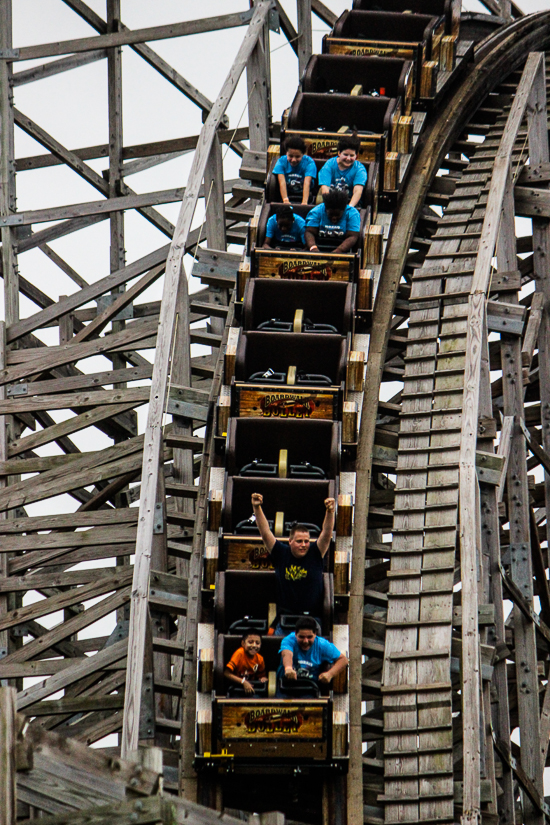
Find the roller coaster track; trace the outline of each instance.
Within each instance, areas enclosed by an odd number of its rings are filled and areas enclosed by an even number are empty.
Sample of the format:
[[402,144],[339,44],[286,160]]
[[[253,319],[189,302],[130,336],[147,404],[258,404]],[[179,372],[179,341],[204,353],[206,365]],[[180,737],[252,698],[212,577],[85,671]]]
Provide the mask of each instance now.
[[[550,592],[547,578],[550,494],[549,166],[543,60],[535,55],[550,47],[550,12],[523,18],[513,4],[510,23],[479,44],[473,61],[424,124],[391,225],[375,298],[358,451],[350,611],[350,764],[347,813],[349,824],[452,822],[512,825],[550,819],[542,782],[550,733]],[[78,282],[78,275],[46,245],[64,232],[61,225],[24,238],[15,225],[55,218],[14,214],[4,127],[2,149],[2,263],[6,286],[6,338],[0,337],[1,580],[0,601],[0,678],[18,687],[17,709],[33,718],[29,733],[39,755],[34,770],[18,751],[20,802],[48,816],[86,807],[60,775],[58,789],[44,766],[54,751],[115,786],[88,790],[95,805],[138,792],[151,795],[161,769],[134,770],[136,743],[162,746],[168,759],[169,790],[197,798],[194,769],[196,662],[209,482],[213,451],[213,410],[219,396],[224,352],[233,318],[233,304],[219,306],[234,283],[240,256],[225,251],[226,242],[241,243],[261,190],[240,181],[225,205],[219,138],[243,153],[232,131],[224,131],[226,102],[247,62],[251,119],[267,128],[265,40],[270,3],[259,0],[253,16],[228,14],[225,26],[250,24],[235,65],[215,105],[173,71],[170,80],[209,115],[202,133],[178,150],[199,147],[176,228],[152,206],[182,197],[181,190],[141,197],[124,188],[126,202],[110,203],[118,246],[108,277],[56,302],[16,273],[15,252],[39,246]],[[10,105],[11,45],[3,25],[0,87],[3,124],[11,117],[52,155],[25,160],[37,167],[63,162],[109,199],[119,195],[119,179],[109,184],[84,162],[94,147],[71,153]],[[126,267],[117,214],[134,207],[173,242]],[[102,20],[80,0],[65,0],[106,40],[80,46],[113,51],[127,37],[126,28]],[[168,253],[163,305],[139,305],[135,317],[122,321],[120,313],[164,272]],[[82,511],[31,517],[17,509],[70,493]],[[72,435],[93,424],[116,444],[78,456]],[[214,291],[189,298],[182,254],[197,247],[195,270]],[[136,569],[67,570],[83,561],[127,558],[136,550]],[[207,179],[213,194],[206,204],[207,231],[189,229],[201,185]],[[84,748],[112,733],[121,733],[123,760]],[[99,353],[111,357],[110,373],[80,373],[76,364]],[[110,637],[78,638],[105,615],[117,618]],[[147,432],[137,435],[133,409],[151,399]],[[166,64],[143,43],[143,33],[132,47],[166,75]],[[18,292],[34,300],[40,311],[20,321],[17,308]],[[45,347],[37,333],[58,324],[61,347]],[[98,205],[90,202],[69,230],[97,221]],[[516,239],[515,215],[532,218],[532,233]],[[122,166],[122,135],[109,150],[114,171]],[[153,816],[146,805],[143,822],[173,822],[174,811]],[[52,628],[41,624],[43,615],[63,610],[63,622]],[[208,359],[191,358],[192,343],[213,348]],[[74,411],[74,418],[56,424],[50,410]],[[35,449],[54,443],[66,454],[38,455]],[[23,606],[22,593],[36,591],[44,600]],[[313,11],[332,23],[331,12],[314,0]],[[155,369],[140,353],[157,346]],[[72,53],[56,42],[44,56]],[[124,383],[152,377],[152,389]],[[281,22],[291,42],[296,34],[285,15]],[[107,294],[110,301],[92,309],[85,305]],[[23,679],[33,676],[46,680],[23,689]],[[190,329],[191,322],[208,320],[208,329]],[[35,420],[43,429],[20,437]],[[97,385],[114,385],[113,391],[92,393]],[[169,149],[150,146],[148,158]],[[121,822],[137,821],[130,807]],[[139,496],[140,512],[127,506]],[[21,59],[36,59],[31,46]],[[505,616],[505,599],[515,607]],[[206,438],[195,435],[206,424]]]
[[[472,392],[479,402],[479,415],[490,419],[498,409],[505,415],[501,438],[514,421],[508,472],[511,566],[509,576],[524,585],[524,597],[532,596],[532,572],[527,552],[519,563],[512,550],[528,546],[529,517],[525,447],[519,421],[524,415],[520,339],[501,335],[502,378],[490,388],[488,369],[499,369],[497,342],[485,353],[475,388],[468,383],[479,277],[472,287],[482,250],[480,245],[497,154],[514,96],[517,70],[532,51],[543,51],[548,45],[550,17],[544,14],[518,21],[483,44],[468,75],[426,127],[413,160],[409,180],[392,223],[375,303],[358,458],[358,483],[353,556],[350,681],[353,685],[363,678],[363,700],[376,696],[375,678],[382,678],[383,726],[376,703],[363,720],[365,790],[365,822],[374,822],[382,813],[373,805],[373,772],[382,756],[386,789],[376,798],[385,804],[385,822],[452,821],[462,806],[452,779],[464,776],[464,816],[476,816],[481,809],[481,794],[469,788],[468,712],[473,693],[467,693],[477,659],[467,658],[466,644],[478,632],[476,617],[461,638],[452,635],[453,625],[465,628],[473,589],[477,617],[477,588],[482,601],[494,603],[496,644],[505,644],[496,488],[481,482],[469,523],[459,508],[459,491],[465,500],[465,439],[469,409],[462,406]],[[485,290],[514,313],[520,281],[510,293],[498,273],[527,268],[516,259],[512,184],[528,155],[537,156],[532,133],[525,128],[508,147],[506,161],[512,164],[497,243],[498,266]],[[538,684],[534,625],[515,609],[516,659],[524,669],[518,703],[520,729],[539,740]],[[543,763],[530,748],[521,748],[520,765],[533,782],[531,798],[523,786],[525,821],[540,816],[542,768],[547,757],[543,733]],[[505,664],[500,660],[494,671],[499,689],[498,741],[509,741],[510,725]],[[503,796],[482,807],[511,822],[514,801],[509,765],[503,765]],[[490,740],[477,743],[484,762],[483,776],[495,783],[493,745]],[[389,583],[383,586],[380,565],[368,560],[364,580],[361,554],[366,546],[368,559],[390,557]],[[389,492],[387,460],[376,445],[394,447],[395,487]],[[403,389],[388,403],[377,404],[386,381],[403,381]],[[464,754],[457,750],[458,687],[463,697]],[[487,686],[482,692],[483,731],[491,725],[491,700]],[[352,703],[352,752],[358,741],[359,707]],[[493,436],[480,427],[478,449],[492,451]],[[448,186],[430,191],[441,168],[449,170]],[[473,546],[473,572],[468,583],[466,553],[469,537]],[[452,659],[462,656],[462,685],[453,676]],[[376,643],[382,640],[385,616],[384,661],[376,663]],[[445,205],[440,221],[425,208],[433,202]],[[394,535],[386,550],[376,539],[376,531]],[[462,616],[457,615],[456,584],[462,581]],[[463,573],[454,549],[460,536]],[[540,370],[547,356],[539,339]],[[483,143],[466,139],[471,133],[483,134]],[[489,316],[489,329],[506,329]],[[481,642],[487,642],[492,631],[481,629]],[[383,733],[384,751],[372,743]],[[387,614],[379,610],[387,590]],[[498,225],[500,212],[498,206],[491,220]],[[360,672],[360,651],[368,657]],[[536,290],[545,290],[539,272]],[[500,311],[492,302],[486,314]]]

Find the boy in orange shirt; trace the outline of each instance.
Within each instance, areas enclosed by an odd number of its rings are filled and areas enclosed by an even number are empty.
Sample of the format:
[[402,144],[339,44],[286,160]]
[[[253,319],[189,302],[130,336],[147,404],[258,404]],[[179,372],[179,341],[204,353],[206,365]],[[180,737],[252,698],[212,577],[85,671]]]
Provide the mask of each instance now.
[[251,695],[255,693],[252,681],[258,681],[263,682],[267,681],[264,658],[258,653],[261,647],[261,638],[255,631],[245,631],[241,640],[242,646],[235,651],[225,669],[224,676],[230,682],[238,686],[242,686],[247,694]]

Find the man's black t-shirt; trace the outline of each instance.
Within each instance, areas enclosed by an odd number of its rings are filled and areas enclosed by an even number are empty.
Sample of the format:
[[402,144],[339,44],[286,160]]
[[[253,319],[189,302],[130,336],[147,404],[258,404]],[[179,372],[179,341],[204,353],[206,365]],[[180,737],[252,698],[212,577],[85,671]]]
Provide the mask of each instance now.
[[288,544],[276,541],[271,552],[271,558],[275,569],[277,584],[277,604],[279,612],[285,614],[298,614],[307,612],[316,617],[322,615],[323,595],[323,559],[316,542],[311,542],[307,554],[299,559],[294,557]]

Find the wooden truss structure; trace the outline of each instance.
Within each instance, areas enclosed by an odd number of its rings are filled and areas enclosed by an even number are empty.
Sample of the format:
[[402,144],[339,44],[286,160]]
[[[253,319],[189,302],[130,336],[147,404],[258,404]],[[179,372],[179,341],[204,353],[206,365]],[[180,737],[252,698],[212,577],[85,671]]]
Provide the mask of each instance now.
[[[107,0],[105,19],[80,0],[62,0],[98,34],[82,39],[14,49],[10,0],[0,0],[0,229],[5,320],[0,327],[0,681],[0,756],[0,825],[43,815],[58,824],[91,821],[74,813],[96,805],[98,822],[214,822],[214,815],[198,808],[194,756],[196,659],[214,407],[221,406],[222,358],[233,319],[232,291],[242,257],[227,245],[243,243],[265,183],[267,147],[278,135],[270,110],[269,26],[280,25],[303,69],[311,52],[311,12],[330,25],[337,16],[318,0],[298,0],[297,31],[280,2],[257,0],[250,11],[132,31],[121,22],[120,0]],[[550,14],[524,19],[519,19],[478,49],[476,61],[427,127],[384,248],[370,340],[358,457],[350,612],[350,722],[349,823],[470,821],[539,823],[550,817],[542,782],[550,734],[550,604],[547,513],[550,507],[549,169],[544,51],[550,47]],[[14,87],[107,59],[109,143],[71,150],[12,104]],[[123,143],[121,47],[129,46],[205,114],[201,134],[127,147]],[[243,40],[217,100],[211,102],[152,49],[149,42],[242,25]],[[97,189],[102,200],[30,211],[16,211],[16,173],[61,165]],[[105,220],[110,224],[109,271],[90,284],[55,250],[56,241]],[[186,187],[138,194],[125,182],[128,175],[190,150],[195,152]],[[124,213],[135,209],[169,241],[128,264],[124,249]],[[54,301],[44,284],[20,275],[18,260],[37,249],[67,277],[67,296]],[[225,114],[240,77],[246,72],[248,125],[231,129]],[[16,159],[13,146],[16,127],[44,147],[42,155]],[[241,180],[224,181],[222,146],[242,155]],[[154,207],[182,201],[175,227]],[[163,283],[161,301],[139,301],[150,285]],[[532,233],[516,238],[516,216],[532,219]],[[200,229],[192,224],[199,197],[206,217]],[[119,744],[93,750],[89,747],[114,733]],[[202,290],[188,294],[190,272],[201,278]],[[74,438],[86,430],[91,448],[79,449]],[[146,404],[148,420],[140,429],[135,411]],[[32,312],[20,317],[20,296],[33,303]],[[158,796],[163,787],[191,802]],[[103,175],[88,161],[109,159]],[[197,357],[191,347],[199,343],[211,352]],[[384,391],[396,381],[403,383],[398,393]],[[46,61],[19,71],[19,62]],[[511,19],[509,7],[490,10]],[[519,728],[522,747],[510,738]]]

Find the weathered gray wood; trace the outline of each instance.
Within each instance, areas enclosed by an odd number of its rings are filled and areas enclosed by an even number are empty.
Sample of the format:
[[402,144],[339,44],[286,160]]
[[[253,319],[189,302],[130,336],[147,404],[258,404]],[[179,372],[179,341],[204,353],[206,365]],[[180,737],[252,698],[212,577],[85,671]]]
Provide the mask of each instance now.
[[52,306],[10,327],[7,336],[9,343],[29,333],[48,325],[52,320],[77,308],[124,283],[140,275],[164,261],[169,247],[165,246],[127,266],[118,272],[109,275],[86,288],[81,290]]
[[[16,204],[14,156],[14,113],[10,93],[13,63],[1,59],[0,64],[0,216],[6,216],[15,210]],[[14,323],[19,319],[19,274],[16,257],[16,235],[12,229],[1,229],[0,234],[2,245],[2,268],[4,284],[4,319],[7,325]],[[12,50],[12,0],[3,0],[0,4],[0,49]]]
[[78,56],[74,55],[69,57],[39,65],[27,70],[17,72],[13,74],[13,85],[18,86],[26,84],[42,79],[53,76],[57,74],[92,63],[107,57],[107,51],[104,49],[81,54]]
[[[479,646],[477,615],[477,532],[471,520],[471,514],[477,512],[476,497],[475,452],[479,403],[479,392],[485,298],[488,288],[492,257],[499,238],[499,267],[508,270],[513,267],[515,260],[515,235],[513,229],[513,207],[510,220],[504,225],[504,231],[499,234],[499,221],[507,192],[511,191],[510,163],[513,146],[532,92],[532,86],[543,65],[542,55],[531,55],[528,60],[497,152],[472,283],[469,309],[460,457],[460,498],[461,552],[463,584],[463,714],[464,758],[464,817],[478,819],[481,811],[479,788],[481,747],[479,724],[480,701]],[[510,234],[514,240],[514,254],[501,254]]]
[[248,15],[241,13],[237,13],[167,25],[146,28],[137,30],[128,30],[87,38],[78,39],[21,48],[17,60],[28,60],[51,56],[84,52],[96,49],[103,49],[151,41],[191,35],[250,24]]
[[[193,150],[198,142],[200,136],[192,136],[188,137],[177,138],[137,145],[128,146],[123,149],[123,159],[143,158],[170,153],[181,153]],[[16,171],[22,171],[59,165],[64,161],[50,154],[19,158],[16,162]],[[83,160],[95,159],[108,156],[108,143],[74,150],[73,154]],[[237,129],[224,129],[218,130],[218,136],[221,143],[228,143],[235,140],[240,141],[248,138],[248,127],[244,126]]]
[[269,138],[268,80],[267,67],[268,54],[263,36],[259,36],[247,62],[247,82],[250,150],[266,151]]
[[301,78],[312,52],[312,22],[311,18],[312,10],[312,0],[297,0],[297,25],[299,38],[298,45],[299,77]]
[[[85,406],[86,407],[126,403],[134,403],[139,404],[149,400],[149,387],[133,387],[127,389],[85,392],[50,395],[42,395],[38,397],[15,397],[0,403],[0,414],[18,414],[18,412],[43,410],[68,409]],[[123,373],[131,371],[118,369],[117,373],[123,377]],[[34,385],[30,384],[31,392]]]
[[15,756],[17,731],[16,710],[16,689],[9,687],[0,687],[0,797],[2,801],[0,805],[0,825],[15,825],[17,808],[16,787],[16,760]]
[[337,15],[333,12],[319,0],[311,0],[312,12],[330,27],[333,27],[337,19]]
[[136,546],[128,654],[128,668],[129,678],[126,691],[122,745],[122,754],[136,750],[138,739],[138,725],[142,683],[145,630],[147,611],[147,589],[151,543],[153,534],[154,508],[157,486],[157,470],[161,446],[161,426],[166,397],[168,364],[175,321],[175,298],[181,277],[185,278],[183,267],[183,256],[200,186],[215,133],[234,91],[237,82],[263,29],[270,5],[268,0],[259,1],[241,47],[228,76],[203,128],[188,181],[186,193],[168,256],[155,363],[152,380],[151,395],[144,446],[140,518]]

